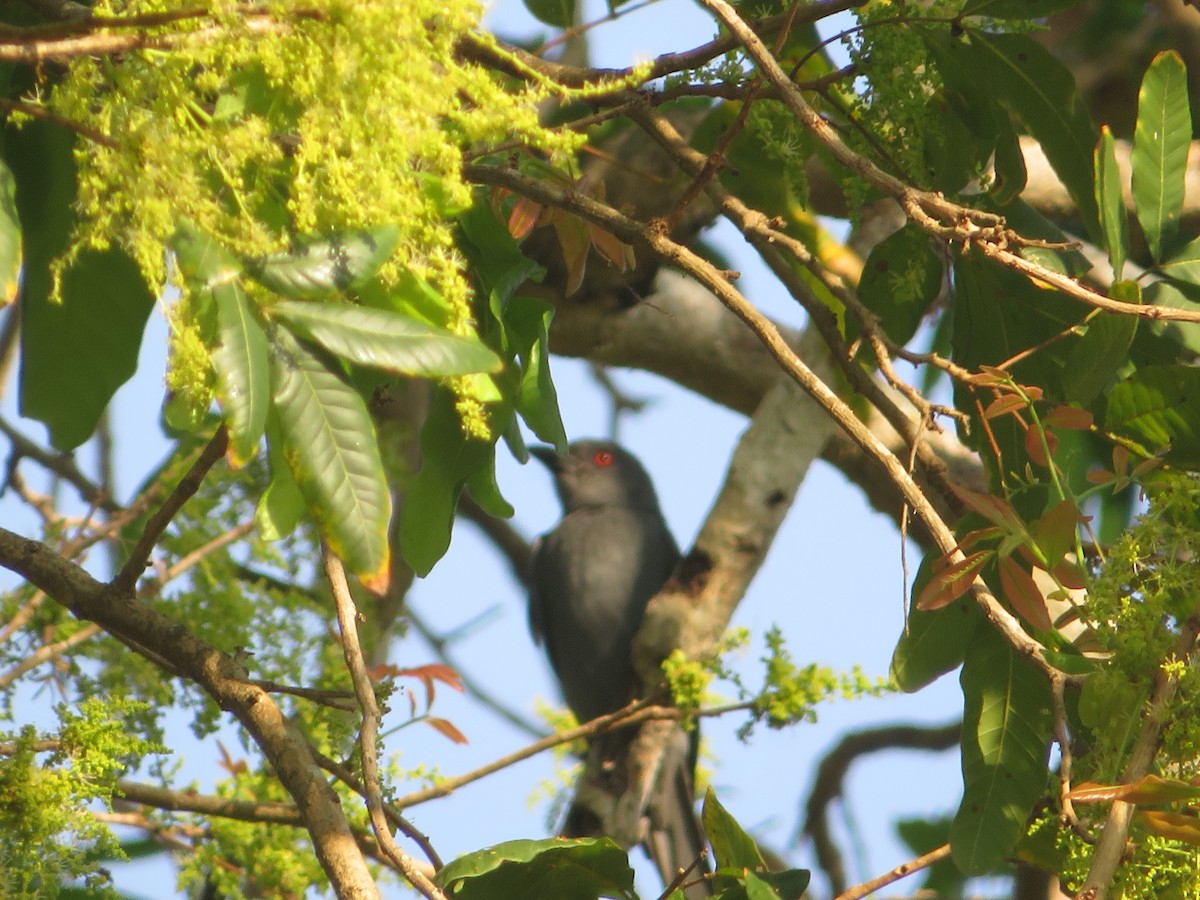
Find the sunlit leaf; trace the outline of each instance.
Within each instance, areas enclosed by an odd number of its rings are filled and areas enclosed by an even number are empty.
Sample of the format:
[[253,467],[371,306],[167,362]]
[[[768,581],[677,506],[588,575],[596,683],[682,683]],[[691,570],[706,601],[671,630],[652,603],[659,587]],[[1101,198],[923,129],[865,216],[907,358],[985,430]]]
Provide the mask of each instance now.
[[271,376],[275,408],[286,459],[312,514],[331,549],[355,574],[378,583],[389,567],[388,526],[391,514],[391,500],[373,425],[362,398],[322,354],[302,344],[282,329],[273,336]]
[[1153,258],[1160,261],[1178,229],[1183,204],[1188,151],[1192,133],[1186,70],[1182,60],[1175,51],[1157,54],[1145,73],[1139,94],[1138,114],[1131,157],[1133,199],[1138,220],[1141,225]]
[[1107,126],[1102,126],[1100,139],[1094,151],[1095,192],[1101,227],[1116,281],[1121,280],[1129,242],[1128,219],[1124,203],[1121,179],[1116,162],[1114,137]]
[[928,612],[938,610],[950,604],[967,592],[981,569],[993,555],[992,551],[984,550],[975,552],[935,573],[915,602],[916,608]]

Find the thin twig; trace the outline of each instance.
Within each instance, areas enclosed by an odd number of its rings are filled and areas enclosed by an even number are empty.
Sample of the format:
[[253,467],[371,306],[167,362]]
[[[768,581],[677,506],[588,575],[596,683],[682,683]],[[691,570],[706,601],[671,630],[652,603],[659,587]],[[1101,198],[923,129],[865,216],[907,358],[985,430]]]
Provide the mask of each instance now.
[[834,900],[860,900],[886,886],[949,857],[951,852],[949,843],[900,865],[883,875],[854,887],[838,895]]
[[367,805],[372,827],[384,855],[390,859],[414,888],[430,900],[446,900],[445,895],[420,868],[413,859],[396,845],[385,814],[379,771],[377,738],[381,715],[358,638],[357,625],[358,612],[352,598],[341,561],[327,546],[323,546],[323,561],[334,599],[342,641],[343,653],[363,716],[359,740]]
[[123,567],[111,584],[114,590],[120,593],[132,591],[143,571],[158,540],[185,502],[195,494],[208,471],[224,454],[227,444],[227,432],[223,425],[217,432],[160,508],[148,521],[142,534]]

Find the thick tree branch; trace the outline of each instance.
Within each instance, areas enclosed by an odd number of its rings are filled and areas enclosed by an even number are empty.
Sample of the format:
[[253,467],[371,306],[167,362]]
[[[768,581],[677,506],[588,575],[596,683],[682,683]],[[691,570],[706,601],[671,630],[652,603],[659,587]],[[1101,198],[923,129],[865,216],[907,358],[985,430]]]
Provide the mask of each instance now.
[[171,660],[178,671],[201,686],[221,708],[233,713],[262,749],[273,770],[296,803],[313,842],[317,857],[339,896],[349,898],[378,898],[378,893],[335,793],[312,763],[306,739],[285,716],[268,693],[247,681],[245,671],[233,658],[205,642],[179,624],[126,592],[99,582],[48,547],[0,528],[0,564],[27,579],[79,618],[96,623],[109,632]]

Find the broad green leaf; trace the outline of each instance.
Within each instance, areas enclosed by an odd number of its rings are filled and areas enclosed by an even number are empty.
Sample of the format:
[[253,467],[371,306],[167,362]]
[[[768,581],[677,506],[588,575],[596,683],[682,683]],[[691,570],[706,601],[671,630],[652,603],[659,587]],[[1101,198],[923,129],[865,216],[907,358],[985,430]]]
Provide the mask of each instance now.
[[[1187,351],[1189,356],[1200,355],[1200,324],[1191,322],[1162,321],[1148,324],[1149,331],[1160,333]],[[1190,299],[1176,286],[1166,281],[1156,281],[1147,285],[1143,293],[1144,300],[1148,305],[1163,306],[1200,312],[1200,304]],[[1178,354],[1170,361],[1179,361]]]
[[1186,70],[1183,62],[1175,50],[1158,54],[1146,71],[1139,94],[1138,114],[1131,157],[1133,195],[1135,210],[1154,260],[1159,262],[1178,229],[1183,204],[1188,151],[1192,133]]
[[16,181],[12,172],[4,162],[0,159],[0,309],[17,299],[18,287],[18,279],[22,262],[22,243],[21,226],[16,201]]
[[576,0],[524,0],[525,5],[530,14],[543,23],[558,28],[567,28],[576,23]]
[[1105,425],[1109,431],[1131,437],[1153,452],[1168,447],[1167,459],[1176,464],[1191,469],[1200,468],[1200,369],[1186,365],[1145,366],[1112,388],[1109,395],[1105,416]]
[[494,452],[486,464],[475,471],[468,477],[465,487],[480,506],[491,515],[500,518],[511,518],[516,510],[502,495],[496,477]]
[[555,311],[549,303],[529,297],[513,297],[505,307],[504,327],[510,348],[516,352],[522,364],[522,370],[516,398],[516,409],[537,437],[561,450],[565,449],[567,440],[559,409],[557,395],[550,373],[549,329]]
[[633,871],[629,864],[628,855],[609,839],[575,839],[551,838],[542,840],[514,840],[470,853],[451,862],[434,876],[434,881],[456,900],[492,900],[505,897],[554,898],[558,900],[594,900],[598,897],[635,898]]
[[73,449],[88,439],[116,390],[135,372],[144,328],[155,301],[134,261],[120,250],[85,251],[64,275],[61,287],[62,303],[51,301],[51,263],[65,251],[74,222],[75,178],[71,134],[55,124],[39,121],[5,132],[5,158],[16,182],[16,204],[25,246],[21,310],[20,413],[46,423],[52,444],[61,451]]
[[265,429],[270,400],[270,383],[267,340],[266,335],[251,309],[250,302],[239,282],[231,281],[216,286],[212,290],[216,311],[218,342],[212,349],[212,360],[217,379],[218,395],[229,430],[230,438],[227,458],[233,467],[239,467],[255,457]]
[[951,827],[950,838],[953,859],[962,871],[972,876],[987,873],[1006,857],[1026,830],[1029,814],[1048,789],[1047,767],[1052,723],[1050,689],[1044,677],[1032,663],[1017,654],[992,627],[976,629],[960,678],[964,696],[964,716],[962,734],[963,799]]
[[[457,501],[464,486],[478,471],[494,467],[495,443],[471,438],[464,433],[454,406],[454,397],[447,391],[437,387],[421,432],[422,466],[407,490],[400,526],[400,543],[403,556],[413,571],[422,576],[428,573],[449,547]],[[499,429],[507,426],[512,411],[494,408],[492,417],[494,426]]]
[[362,398],[322,354],[302,344],[282,329],[273,334],[271,369],[274,404],[284,453],[293,475],[326,542],[349,569],[376,587],[382,587],[390,565],[387,535],[392,505],[373,425]]
[[116,390],[134,374],[143,333],[155,300],[135,263],[122,251],[112,249],[101,252],[85,252],[63,276],[61,305],[50,300],[48,274],[27,269],[22,299],[20,414],[42,420],[49,429],[51,442],[58,450],[71,450],[89,439]]
[[255,523],[261,537],[268,542],[280,540],[291,534],[299,523],[307,509],[305,500],[286,461],[280,436],[277,418],[272,414],[267,423],[268,455],[272,480],[258,501],[255,513]]
[[962,664],[968,643],[981,618],[977,604],[970,596],[963,596],[947,606],[933,612],[926,612],[911,606],[906,628],[899,640],[893,654],[891,665],[891,676],[899,688],[906,693],[914,693]]
[[1121,369],[1129,364],[1128,352],[1136,333],[1139,321],[1137,317],[1100,311],[1091,319],[1083,336],[1075,342],[1067,358],[1063,379],[1065,399],[1075,400],[1086,406],[1101,394],[1109,385]]
[[[1054,291],[1042,289],[1023,276],[1000,267],[973,252],[954,261],[955,302],[952,329],[952,345],[954,361],[973,371],[982,365],[998,365],[1045,343],[1040,352],[1029,354],[1011,366],[1011,372],[1020,383],[1040,386],[1050,399],[1062,399],[1064,372],[1069,345],[1064,341],[1049,341],[1083,319],[1086,310]],[[989,428],[976,421],[965,440],[982,453],[986,465],[992,470],[997,465],[987,435],[990,430],[1001,453],[999,477],[1022,469],[1025,463],[1024,434],[1012,417],[1002,417],[988,422]],[[961,386],[956,386],[955,395],[961,409],[974,410],[975,398]]]
[[858,290],[859,297],[881,320],[885,331],[897,343],[903,345],[911,339],[942,287],[944,268],[942,261],[934,252],[927,234],[915,225],[908,225],[886,238],[874,248],[865,263]]
[[1088,233],[1097,239],[1100,233],[1098,215],[1092,181],[1092,152],[1099,134],[1077,89],[1071,72],[1044,47],[1026,34],[998,34],[966,29],[966,40],[952,43],[962,68],[1021,120],[1030,134],[1038,140],[1050,163],[1076,203]]
[[1164,275],[1188,285],[1200,286],[1200,238],[1196,238],[1190,242],[1177,253],[1161,264],[1160,269]]
[[712,845],[718,866],[723,869],[737,869],[766,870],[766,864],[757,844],[718,800],[713,789],[710,785],[705,794],[702,809],[702,818],[705,835]]
[[212,288],[220,284],[236,280],[244,272],[241,263],[215,239],[203,232],[191,222],[185,220],[179,223],[170,241],[171,248],[175,255],[176,264],[190,286],[197,288]]
[[1128,220],[1124,204],[1120,175],[1116,163],[1114,138],[1108,127],[1104,126],[1094,152],[1095,194],[1099,212],[1101,227],[1116,281],[1120,281],[1129,243]]
[[288,327],[340,357],[360,365],[400,374],[439,377],[497,370],[501,364],[500,358],[475,338],[463,337],[404,316],[384,310],[342,303],[280,302],[267,310],[272,317],[282,320]]
[[314,299],[353,290],[368,283],[391,256],[399,242],[400,232],[396,226],[389,225],[369,230],[361,229],[318,240],[306,241],[298,245],[293,251],[244,262],[247,273],[273,292],[293,300]]

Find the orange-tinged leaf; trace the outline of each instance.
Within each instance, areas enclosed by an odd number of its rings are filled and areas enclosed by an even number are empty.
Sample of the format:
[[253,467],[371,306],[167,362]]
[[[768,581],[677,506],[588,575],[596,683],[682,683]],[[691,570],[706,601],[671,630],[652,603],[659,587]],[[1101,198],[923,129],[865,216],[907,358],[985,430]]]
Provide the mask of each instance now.
[[1001,586],[1005,597],[1016,614],[1040,631],[1049,631],[1053,628],[1044,598],[1030,574],[1013,557],[1002,557],[998,563]]
[[[1120,801],[1136,804],[1159,804],[1200,800],[1200,787],[1185,781],[1149,774],[1130,784],[1108,785],[1089,783],[1080,784],[1069,793],[1068,798],[1077,803]],[[1187,816],[1195,821],[1194,817]]]
[[626,272],[633,262],[632,248],[623,242],[610,232],[591,223],[587,225],[592,244],[602,256],[621,272]]
[[1068,553],[1075,546],[1076,527],[1081,517],[1073,500],[1064,499],[1031,525],[1031,531],[1039,547],[1052,567]]
[[587,227],[577,216],[567,216],[555,222],[554,226],[568,271],[567,295],[573,294],[581,286],[585,272],[590,243]]
[[978,573],[992,555],[992,551],[985,550],[976,552],[936,573],[922,591],[916,602],[916,608],[926,611],[934,611],[950,604],[964,594],[970,587]]
[[1124,475],[1128,472],[1129,451],[1123,446],[1118,444],[1113,447],[1112,455],[1113,467],[1112,471],[1119,476]]
[[466,691],[460,675],[450,666],[440,663],[431,663],[426,665],[411,667],[398,667],[390,664],[377,666],[371,670],[372,677],[377,679],[387,676],[396,678],[405,677],[415,678],[421,681],[425,688],[427,709],[431,707],[435,699],[436,691],[436,683],[440,682],[461,693]]
[[1160,837],[1180,841],[1194,845],[1200,845],[1200,818],[1190,815],[1153,810],[1138,810],[1136,817],[1140,824],[1152,833]]
[[426,717],[423,721],[427,722],[433,728],[453,742],[457,744],[466,744],[469,742],[465,735],[455,726],[448,720],[436,717]]
[[1062,586],[1070,590],[1084,590],[1087,586],[1086,580],[1080,567],[1073,562],[1065,559],[1052,568],[1052,574]]
[[1030,400],[1036,401],[1042,399],[1043,395],[1043,391],[1040,387],[1033,385],[1021,385],[1020,387]]
[[[1047,445],[1052,456],[1056,453],[1058,445],[1058,438],[1050,428],[1031,425],[1025,430],[1025,449],[1030,458],[1035,464],[1049,468],[1049,462],[1044,451]],[[1043,445],[1042,438],[1043,432],[1045,436],[1045,446]]]
[[1086,430],[1093,425],[1093,416],[1089,411],[1073,406],[1061,405],[1056,407],[1047,415],[1043,419],[1045,424],[1066,430]]
[[979,514],[992,523],[1004,527],[1006,532],[1014,531],[1025,532],[1024,523],[1011,505],[1005,499],[972,491],[957,485],[951,485],[951,489],[966,506]]
[[518,196],[510,213],[507,225],[509,232],[513,238],[519,242],[523,240],[536,226],[543,211],[543,205],[522,196]]
[[1024,398],[1016,394],[1005,394],[992,401],[984,411],[983,416],[988,419],[992,419],[1018,410],[1026,409],[1027,404]]

